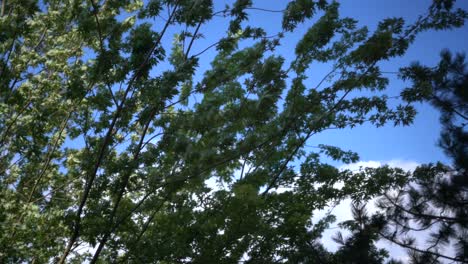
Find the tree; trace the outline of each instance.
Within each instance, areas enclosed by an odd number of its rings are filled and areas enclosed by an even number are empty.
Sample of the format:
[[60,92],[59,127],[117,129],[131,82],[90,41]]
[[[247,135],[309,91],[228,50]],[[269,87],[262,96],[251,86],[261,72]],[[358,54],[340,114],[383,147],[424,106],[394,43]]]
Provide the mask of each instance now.
[[[282,12],[284,20],[276,35],[268,35],[264,29],[247,24],[252,12],[275,12],[256,8],[249,0],[238,0],[218,11],[214,10],[212,1],[166,0],[47,1],[3,0],[0,15],[0,218],[0,262],[64,262],[209,263],[322,262],[336,258],[317,241],[333,219],[332,215],[315,224],[311,219],[313,212],[348,197],[367,199],[405,184],[408,176],[403,170],[386,168],[368,169],[358,174],[339,170],[320,159],[324,155],[345,163],[357,162],[358,154],[321,144],[314,151],[305,146],[312,136],[333,128],[353,127],[368,122],[380,126],[389,123],[408,126],[416,113],[411,104],[389,107],[386,96],[381,96],[389,82],[379,69],[379,62],[402,56],[420,32],[462,27],[468,13],[453,7],[453,1],[436,1],[413,23],[406,23],[401,17],[382,20],[373,32],[354,19],[340,16],[338,2],[303,0],[290,1]],[[228,23],[226,31],[213,45],[201,47],[203,27],[220,17]],[[305,21],[312,23],[291,54],[279,55],[276,51],[286,37],[297,33],[296,28]],[[314,86],[308,80],[311,66],[326,62],[331,65],[330,71]],[[213,178],[225,187],[211,188],[206,183]],[[167,42],[169,31],[176,31],[171,46]],[[338,182],[346,183],[341,190],[333,186]]]
[[465,58],[463,54],[452,55],[447,49],[441,52],[441,60],[436,67],[423,66],[418,63],[400,69],[400,77],[412,82],[412,86],[403,90],[401,96],[408,102],[429,102],[441,112],[440,120],[443,128],[440,136],[439,145],[453,161],[452,167],[441,163],[421,165],[403,179],[405,183],[385,192],[377,202],[377,212],[370,216],[366,210],[366,205],[355,199],[352,205],[353,220],[340,223],[341,227],[350,231],[352,235],[345,239],[340,231],[334,239],[342,246],[334,255],[338,263],[383,263],[388,255],[387,250],[376,248],[375,242],[379,240],[387,240],[408,250],[411,263],[443,263],[448,260],[454,263],[468,263],[468,242],[467,229],[468,213],[467,209],[468,189],[467,175],[468,145],[468,133],[465,128],[468,114],[468,98],[466,92],[468,76],[466,69]]
[[[468,133],[466,129],[468,118],[468,96],[467,92],[468,78],[464,55],[460,54],[454,56],[448,51],[442,51],[440,63],[435,67],[430,68],[417,63],[401,70],[402,77],[413,81],[413,87],[403,90],[402,95],[408,102],[419,101],[428,101],[441,112],[441,123],[443,128],[440,139],[439,145],[453,161],[453,166],[448,166],[441,163],[424,165],[417,168],[408,179],[408,183],[404,186],[384,195],[379,204],[380,208],[384,210],[390,228],[381,234],[382,238],[389,240],[411,250],[415,263],[427,263],[428,259],[435,263],[439,260],[448,259],[462,263],[468,262],[468,145]],[[416,241],[414,236],[423,232],[428,233],[427,248],[418,248],[414,245]],[[445,249],[451,244],[451,254],[447,255]],[[397,236],[406,236],[403,240]]]

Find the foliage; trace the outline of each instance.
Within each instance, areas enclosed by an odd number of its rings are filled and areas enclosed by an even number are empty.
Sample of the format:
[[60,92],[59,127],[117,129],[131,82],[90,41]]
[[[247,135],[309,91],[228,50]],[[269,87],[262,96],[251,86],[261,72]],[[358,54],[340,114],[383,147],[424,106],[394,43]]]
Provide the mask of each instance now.
[[[468,133],[466,129],[468,112],[468,98],[466,88],[468,84],[468,73],[465,66],[464,56],[460,54],[453,56],[447,51],[442,51],[441,56],[441,61],[436,67],[430,68],[416,64],[401,70],[402,76],[409,79],[413,82],[413,86],[403,91],[402,95],[409,101],[417,99],[427,101],[436,107],[441,113],[441,123],[443,127],[439,145],[453,161],[453,166],[447,166],[440,163],[423,165],[417,168],[408,179],[408,184],[402,188],[398,188],[391,193],[385,194],[379,203],[379,207],[383,209],[389,222],[390,229],[383,233],[382,237],[412,250],[415,263],[422,263],[430,260],[435,263],[444,258],[450,257],[452,261],[468,262],[468,172]],[[425,230],[428,236],[426,248],[416,248],[414,236]],[[445,249],[452,243],[453,256],[447,256]],[[407,236],[404,240],[399,239],[400,236]]]
[[[403,55],[419,33],[430,30],[445,30],[462,26],[467,17],[466,11],[454,8],[451,1],[434,1],[427,13],[411,24],[399,18],[384,19],[373,32],[352,18],[341,17],[338,2],[303,0],[291,1],[283,12],[282,26],[275,35],[267,35],[266,30],[247,23],[249,16],[259,11],[250,0],[238,0],[217,12],[210,0],[124,0],[56,1],[2,0],[0,19],[0,262],[12,263],[23,262],[45,263],[50,262],[212,263],[339,262],[355,247],[369,249],[372,260],[383,261],[385,253],[374,248],[372,243],[361,243],[361,234],[374,242],[373,220],[351,228],[356,236],[344,242],[344,247],[335,253],[327,252],[318,239],[334,219],[331,215],[318,222],[312,222],[313,212],[349,197],[367,200],[391,188],[405,188],[409,174],[393,168],[367,169],[358,174],[339,170],[325,161],[324,156],[346,163],[358,161],[357,153],[321,144],[316,152],[306,146],[311,137],[330,129],[352,127],[368,122],[377,126],[410,124],[416,113],[412,105],[406,103],[393,107],[382,94],[389,83],[380,70],[379,63]],[[204,28],[220,17],[226,21],[226,31],[209,47],[201,46]],[[298,43],[293,54],[279,54],[277,48],[304,23],[311,25]],[[310,79],[313,67],[325,61],[331,65],[330,71],[315,86]],[[452,146],[459,137],[454,127],[441,142],[448,152],[467,153]],[[429,73],[437,86],[446,87],[436,76],[455,70],[449,57],[446,67]],[[403,75],[417,82],[410,73],[426,69],[416,66]],[[425,98],[407,91],[409,102]],[[168,32],[176,32],[172,44],[168,44]],[[206,184],[214,180],[221,184],[218,189]],[[451,128],[452,115],[447,115],[445,125]],[[445,98],[439,97],[442,103],[431,102],[445,109]],[[457,164],[467,160],[456,156]]]
[[389,241],[407,249],[411,263],[444,263],[448,260],[454,263],[468,263],[468,210],[468,177],[467,173],[468,147],[466,126],[468,98],[466,94],[468,75],[465,64],[465,57],[461,53],[454,56],[445,49],[441,54],[441,60],[436,67],[428,67],[415,63],[411,66],[400,69],[401,77],[412,82],[412,86],[403,90],[401,96],[408,102],[422,101],[430,103],[441,112],[440,120],[443,127],[439,145],[453,161],[453,166],[448,166],[441,163],[421,165],[408,175],[401,178],[401,184],[384,192],[377,201],[377,212],[371,215],[366,210],[366,205],[355,199],[352,208],[354,220],[346,221],[339,225],[351,232],[351,236],[345,239],[339,232],[335,239],[341,246],[334,256],[340,258],[338,263],[382,263],[389,252],[375,247],[375,242],[379,240]]

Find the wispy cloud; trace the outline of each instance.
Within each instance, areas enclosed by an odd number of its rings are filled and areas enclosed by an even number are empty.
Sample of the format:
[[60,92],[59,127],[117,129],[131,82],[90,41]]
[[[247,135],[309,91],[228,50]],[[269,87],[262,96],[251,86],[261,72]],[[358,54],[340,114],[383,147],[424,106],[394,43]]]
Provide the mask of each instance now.
[[413,171],[416,167],[420,165],[419,163],[414,161],[408,160],[392,159],[394,160],[382,161],[376,161],[372,160],[366,161],[360,161],[356,163],[349,164],[341,166],[340,169],[348,169],[353,171],[357,171],[361,168],[367,168],[365,167],[375,168],[386,165],[388,165],[391,167],[397,167],[402,169],[406,171]]

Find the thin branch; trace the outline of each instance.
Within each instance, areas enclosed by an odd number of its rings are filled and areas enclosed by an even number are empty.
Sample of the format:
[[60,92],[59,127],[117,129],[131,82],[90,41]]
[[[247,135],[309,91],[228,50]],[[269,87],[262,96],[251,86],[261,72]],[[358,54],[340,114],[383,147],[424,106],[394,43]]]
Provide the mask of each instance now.
[[[13,37],[12,42],[9,49],[8,48],[8,53],[6,57],[6,59],[4,63],[0,72],[0,77],[4,77],[3,76],[4,71],[8,64],[8,62],[12,52],[13,52],[14,46],[16,39],[17,32],[16,34],[16,31]],[[3,58],[5,56],[2,56],[2,60]],[[5,1],[7,0],[3,0]]]
[[[459,116],[465,120],[468,120],[468,116],[465,115],[461,113],[453,107],[449,106],[448,105],[447,107],[452,111]],[[438,97],[439,96],[433,95],[432,94],[432,98],[445,107],[447,106],[445,104],[444,104],[443,100]]]
[[22,114],[31,104],[32,103],[31,98],[30,98],[28,102],[20,109],[18,113],[13,119],[7,126],[0,140],[0,145],[5,146],[7,136],[8,136],[9,131],[13,126],[16,122],[17,120]]
[[6,0],[2,0],[2,2],[0,12],[0,17],[3,17],[4,15],[4,13],[6,5]]
[[395,239],[387,236],[381,232],[379,232],[380,237],[381,237],[391,242],[404,248],[406,248],[416,252],[426,254],[430,254],[436,257],[444,258],[447,259],[463,263],[468,263],[468,262],[467,262],[460,258],[456,258],[441,254],[436,252],[423,250],[415,247],[408,244]]
[[[227,39],[228,40],[232,40],[237,38],[231,37],[229,37],[225,39],[222,39],[210,45],[198,53],[194,55],[190,56],[193,58],[197,57],[208,51],[210,49],[216,46],[223,41]],[[269,39],[277,37],[281,35],[282,34],[280,31],[280,33],[268,36],[262,37],[259,38],[261,39]]]
[[452,222],[463,221],[463,219],[459,218],[450,217],[446,216],[441,216],[443,215],[438,216],[420,213],[414,212],[405,208],[402,206],[401,206],[394,201],[386,194],[383,195],[390,201],[390,202],[393,205],[403,211],[414,216],[419,217],[431,219],[438,219],[447,221]]
[[54,152],[55,152],[57,148],[63,133],[65,129],[72,114],[71,110],[68,115],[65,118],[56,139],[52,147],[51,151],[49,151],[47,156],[46,161],[39,175],[36,180],[30,193],[28,198],[27,203],[31,203],[32,197],[36,189],[46,172],[49,167],[52,160],[52,156]]
[[[98,34],[100,49],[101,54],[104,54],[104,39],[98,15],[99,12],[98,7],[94,1],[95,0],[90,0],[90,2],[93,8],[93,15],[95,19]],[[114,94],[110,85],[109,86],[109,82],[107,74],[104,74],[104,78],[106,79],[106,85],[109,92],[113,101],[116,106],[118,105],[118,102]]]
[[[157,213],[161,210],[165,203],[170,197],[170,193],[164,197],[160,203],[153,212],[143,225],[142,230],[141,230],[132,244],[133,246],[127,250],[129,250],[129,251],[136,247],[143,236],[148,229],[150,225]],[[122,262],[125,263],[125,261],[128,257],[129,256],[128,253],[127,254]]]
[[202,24],[202,19],[198,24],[194,32],[188,47],[186,52],[185,55],[185,59],[187,59],[190,51],[194,42],[194,41],[196,38],[199,30]]
[[242,180],[243,179],[244,171],[246,164],[247,159],[244,158],[244,160],[241,171],[240,176],[240,180]]
[[272,10],[264,8],[252,7],[248,7],[244,9],[249,10],[254,10],[267,12],[274,13],[282,13],[287,9],[279,10]]

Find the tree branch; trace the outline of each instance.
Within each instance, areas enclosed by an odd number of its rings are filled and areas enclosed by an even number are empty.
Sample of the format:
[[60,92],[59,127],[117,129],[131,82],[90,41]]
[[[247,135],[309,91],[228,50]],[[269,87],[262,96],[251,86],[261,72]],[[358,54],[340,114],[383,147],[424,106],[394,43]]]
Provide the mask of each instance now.
[[464,263],[468,263],[468,262],[464,261],[463,259],[451,257],[449,256],[443,255],[439,253],[428,250],[423,250],[412,246],[408,244],[397,240],[387,236],[381,232],[379,232],[379,235],[383,238],[404,248],[406,248],[414,251],[420,253],[427,254],[425,253],[430,254],[436,257],[444,258],[450,260],[459,262]]

